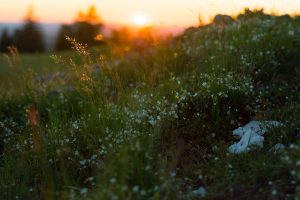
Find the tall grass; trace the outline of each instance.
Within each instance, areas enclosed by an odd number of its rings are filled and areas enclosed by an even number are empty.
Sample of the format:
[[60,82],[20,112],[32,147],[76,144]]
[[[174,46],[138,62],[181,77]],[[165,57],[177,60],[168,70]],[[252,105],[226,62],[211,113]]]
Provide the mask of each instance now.
[[[52,73],[49,79],[43,77],[36,68],[28,77],[22,73],[18,76],[19,69],[8,69],[17,77],[23,77],[23,81],[6,90],[1,92],[0,105],[1,156],[0,173],[0,194],[3,199],[187,199],[195,198],[190,191],[202,186],[208,190],[207,199],[230,198],[248,198],[239,193],[246,193],[258,198],[280,199],[297,196],[298,172],[298,144],[296,131],[299,126],[299,58],[300,33],[299,22],[293,19],[261,15],[248,15],[244,14],[232,23],[222,27],[213,24],[189,31],[168,43],[149,47],[148,52],[132,52],[124,57],[111,57],[100,53],[94,56],[85,45],[79,43],[74,39],[68,38],[78,55],[68,54],[53,56],[54,60],[50,60],[58,72]],[[233,140],[231,133],[233,129],[252,120],[279,120],[287,125],[282,128],[271,130],[266,137],[265,148],[242,155],[229,155],[226,149]],[[284,143],[288,149],[282,154],[273,154],[268,151],[275,143]],[[25,70],[26,63],[22,63],[20,71]]]

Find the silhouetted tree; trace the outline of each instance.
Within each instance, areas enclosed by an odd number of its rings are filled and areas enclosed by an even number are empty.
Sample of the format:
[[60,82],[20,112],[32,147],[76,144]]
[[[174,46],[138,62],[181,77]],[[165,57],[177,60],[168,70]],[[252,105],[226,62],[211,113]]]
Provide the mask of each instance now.
[[91,24],[99,24],[101,23],[101,19],[97,13],[96,7],[94,5],[90,6],[86,13],[85,13],[81,11],[79,11],[79,12],[76,18],[75,17],[75,22],[78,23],[83,22],[87,22]]
[[146,49],[150,46],[148,45],[152,45],[154,41],[153,31],[152,27],[145,27],[141,29],[140,29],[138,33],[138,39],[141,40],[140,43],[141,41],[140,46],[141,44],[140,48],[145,49]]
[[89,46],[93,46],[101,43],[101,41],[95,40],[95,37],[101,33],[102,23],[101,19],[100,18],[97,13],[95,6],[91,6],[86,12],[80,11],[76,17],[75,20],[74,24],[67,26],[68,25],[63,25],[60,30],[57,37],[55,48],[55,50],[62,50],[69,49],[70,45],[67,45],[65,38],[67,36],[74,37],[78,42],[86,44]]
[[132,35],[127,27],[123,27],[119,30],[113,30],[111,34],[110,41],[115,44],[120,45],[129,45],[132,41]]
[[6,28],[2,33],[0,40],[0,51],[3,52],[7,52],[9,51],[7,47],[10,46],[14,45],[13,44],[13,40],[12,36],[10,36],[8,31]]
[[58,33],[55,44],[55,50],[58,51],[69,49],[71,48],[71,43],[66,40],[66,36],[73,37],[74,37],[74,33],[72,27],[73,26],[66,25],[62,25]]
[[80,42],[88,45],[89,46],[93,46],[100,43],[98,42],[100,41],[96,41],[95,38],[99,33],[100,35],[100,28],[101,26],[97,24],[95,25],[88,22],[79,22],[74,25],[74,37]]
[[238,15],[237,19],[240,20],[247,19],[256,18],[254,17],[263,18],[267,18],[271,16],[264,13],[264,9],[258,9],[250,10],[249,8],[245,8],[244,13]]
[[45,47],[44,43],[43,36],[35,20],[33,7],[29,7],[25,19],[25,23],[22,28],[16,31],[14,36],[15,40],[16,47],[22,52],[40,52],[44,51],[44,47]]

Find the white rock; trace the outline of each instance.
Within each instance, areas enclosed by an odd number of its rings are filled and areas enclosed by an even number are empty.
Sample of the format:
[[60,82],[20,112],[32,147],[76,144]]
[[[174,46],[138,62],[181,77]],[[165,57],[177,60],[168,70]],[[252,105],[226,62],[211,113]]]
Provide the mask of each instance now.
[[192,191],[192,194],[193,196],[204,197],[207,195],[207,191],[204,187],[200,187],[196,190]]
[[241,138],[250,130],[250,131],[260,135],[263,135],[266,131],[266,130],[263,126],[262,128],[262,123],[258,121],[252,121],[250,122],[244,126],[242,127],[236,128],[238,129],[233,130],[233,135]]
[[257,146],[262,147],[263,145],[264,137],[259,135],[256,133],[250,130],[246,130],[248,131],[242,136],[240,141],[236,143],[235,143],[228,148],[228,151],[231,153],[237,154],[247,152],[250,150],[251,146]]
[[264,139],[263,135],[266,133],[269,128],[281,126],[283,125],[280,122],[274,121],[258,122],[260,121],[252,121],[245,125],[246,126],[240,127],[238,128],[233,131],[233,135],[241,139],[240,140],[240,141],[231,145],[228,149],[229,152],[234,154],[238,154],[246,152],[247,152],[252,149],[250,148],[257,147],[263,147],[263,143]]

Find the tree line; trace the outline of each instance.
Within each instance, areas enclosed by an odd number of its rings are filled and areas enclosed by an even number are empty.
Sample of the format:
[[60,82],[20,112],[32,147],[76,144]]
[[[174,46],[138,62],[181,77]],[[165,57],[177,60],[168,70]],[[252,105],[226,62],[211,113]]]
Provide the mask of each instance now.
[[[55,41],[54,50],[57,51],[65,50],[71,48],[70,44],[65,37],[68,36],[74,38],[79,42],[92,46],[103,43],[99,37],[101,33],[103,25],[101,19],[97,13],[95,6],[91,6],[86,12],[80,11],[74,20],[73,24],[66,24],[62,25],[59,31]],[[0,36],[0,52],[6,52],[10,50],[6,47],[14,46],[21,52],[28,53],[43,52],[46,50],[45,39],[43,34],[38,24],[35,16],[33,7],[29,7],[25,17],[22,27],[16,30],[11,34],[7,29],[3,30]]]

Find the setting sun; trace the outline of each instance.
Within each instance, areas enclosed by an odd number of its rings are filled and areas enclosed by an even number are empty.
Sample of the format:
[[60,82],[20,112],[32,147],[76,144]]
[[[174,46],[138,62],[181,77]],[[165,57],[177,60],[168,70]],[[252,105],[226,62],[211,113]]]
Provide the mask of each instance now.
[[133,20],[134,24],[140,26],[145,26],[147,23],[148,22],[145,16],[138,14],[136,15],[134,15]]

